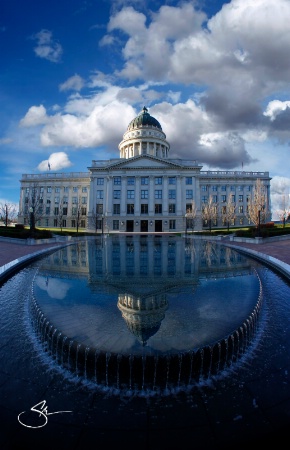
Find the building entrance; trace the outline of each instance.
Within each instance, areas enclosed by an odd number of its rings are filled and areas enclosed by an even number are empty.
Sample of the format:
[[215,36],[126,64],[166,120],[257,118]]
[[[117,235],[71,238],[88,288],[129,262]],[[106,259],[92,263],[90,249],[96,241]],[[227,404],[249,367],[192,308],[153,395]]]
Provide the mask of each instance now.
[[126,232],[133,232],[134,230],[134,221],[132,220],[127,220],[126,223]]
[[155,232],[162,232],[162,220],[155,220]]
[[141,232],[148,232],[148,220],[141,220],[141,229],[140,227]]

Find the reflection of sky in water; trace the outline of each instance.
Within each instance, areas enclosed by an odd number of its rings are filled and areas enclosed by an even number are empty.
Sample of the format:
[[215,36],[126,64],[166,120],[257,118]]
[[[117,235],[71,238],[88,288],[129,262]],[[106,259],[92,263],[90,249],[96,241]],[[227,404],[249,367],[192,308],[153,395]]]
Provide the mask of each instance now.
[[[58,270],[52,263],[44,262],[35,281],[34,292],[36,300],[42,311],[52,324],[65,335],[89,347],[94,347],[105,351],[125,353],[140,353],[185,351],[211,344],[225,337],[239,328],[249,316],[257,303],[259,292],[259,279],[249,268],[251,263],[246,258],[240,262],[240,269],[247,269],[245,273],[232,275],[233,265],[223,272],[223,277],[206,279],[204,275],[198,280],[198,265],[196,264],[191,278],[180,273],[174,287],[171,277],[148,278],[146,296],[151,290],[151,297],[165,295],[168,304],[158,331],[148,339],[147,344],[144,348],[133,333],[128,328],[118,304],[119,294],[132,295],[136,300],[139,274],[131,273],[130,277],[120,276],[114,278],[107,268],[103,275],[98,266],[92,264],[89,257],[87,269],[80,274],[76,268]],[[102,260],[109,259],[108,249],[103,249],[103,254],[97,253]],[[176,262],[176,267],[184,267],[183,252]],[[88,244],[87,253],[95,255],[94,244]],[[140,283],[139,296],[144,299],[144,291]],[[123,258],[122,251],[118,257]],[[153,310],[149,314],[154,317]],[[195,255],[199,251],[195,248]]]

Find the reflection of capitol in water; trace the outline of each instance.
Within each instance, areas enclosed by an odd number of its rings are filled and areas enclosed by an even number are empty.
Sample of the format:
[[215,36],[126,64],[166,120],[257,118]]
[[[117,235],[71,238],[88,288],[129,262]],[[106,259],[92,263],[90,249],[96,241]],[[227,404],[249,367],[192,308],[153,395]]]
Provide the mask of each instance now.
[[[255,268],[257,263],[222,245],[200,239],[186,239],[170,236],[127,236],[115,235],[82,241],[57,251],[42,260],[34,283],[32,303],[37,331],[54,358],[66,368],[76,368],[87,377],[114,385],[126,371],[137,374],[145,358],[148,369],[156,373],[157,365],[173,364],[174,358],[183,359],[183,367],[190,371],[194,379],[199,378],[195,372],[209,369],[216,373],[228,363],[228,357],[234,362],[243,354],[250,343],[250,337],[254,335],[262,299],[260,283]],[[172,367],[170,373],[175,377],[176,368]],[[173,383],[169,375],[167,383]]]

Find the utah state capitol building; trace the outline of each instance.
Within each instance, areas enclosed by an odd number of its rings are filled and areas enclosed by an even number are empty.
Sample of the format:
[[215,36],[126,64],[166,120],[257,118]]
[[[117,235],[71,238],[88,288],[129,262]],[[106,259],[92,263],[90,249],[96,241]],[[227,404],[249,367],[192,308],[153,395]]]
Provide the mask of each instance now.
[[159,122],[150,114],[145,106],[140,113],[130,122],[118,147],[120,154],[120,158],[105,160],[93,160],[87,172],[58,173],[50,171],[39,174],[23,174],[21,180],[19,211],[18,221],[27,225],[30,223],[30,215],[33,210],[36,227],[46,227],[79,228],[86,231],[147,232],[177,232],[184,231],[188,225],[187,213],[191,211],[193,204],[196,209],[196,216],[194,220],[194,231],[208,228],[209,224],[202,217],[202,208],[210,197],[217,207],[217,217],[211,224],[211,228],[227,226],[223,218],[222,209],[230,202],[235,205],[235,216],[230,226],[246,226],[251,224],[246,214],[247,206],[257,179],[261,179],[266,190],[267,208],[270,212],[270,181],[269,172],[225,171],[202,171],[202,166],[194,160],[170,159],[170,146]]

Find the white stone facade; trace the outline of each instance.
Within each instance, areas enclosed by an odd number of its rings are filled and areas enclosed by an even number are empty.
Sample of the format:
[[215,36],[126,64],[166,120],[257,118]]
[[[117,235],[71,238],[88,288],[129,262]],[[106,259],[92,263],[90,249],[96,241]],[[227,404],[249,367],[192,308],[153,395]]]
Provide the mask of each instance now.
[[[54,173],[48,172],[44,174],[22,176],[19,213],[19,222],[29,224],[29,209],[32,205],[35,213],[36,227],[52,227],[77,228],[101,232],[178,232],[186,230],[188,223],[185,215],[194,201],[196,209],[196,217],[194,221],[194,230],[198,231],[209,226],[202,219],[202,206],[212,197],[217,206],[218,216],[212,224],[212,228],[226,226],[223,220],[222,210],[229,200],[236,206],[235,217],[230,226],[245,226],[249,224],[246,214],[247,203],[258,178],[262,180],[266,190],[268,204],[270,200],[270,178],[268,172],[224,171],[202,171],[202,166],[193,160],[169,159],[170,146],[158,121],[149,114],[147,109],[143,108],[139,115],[130,123],[119,146],[120,158],[108,160],[94,160],[86,173]],[[41,202],[33,205],[33,190]],[[270,212],[270,203],[267,208]]]

